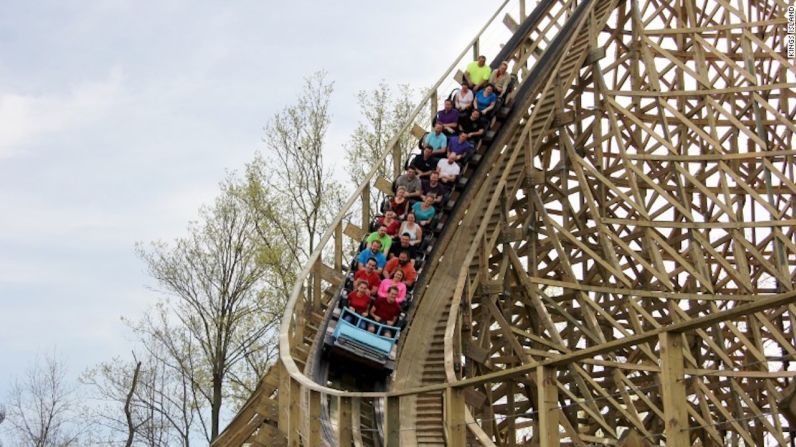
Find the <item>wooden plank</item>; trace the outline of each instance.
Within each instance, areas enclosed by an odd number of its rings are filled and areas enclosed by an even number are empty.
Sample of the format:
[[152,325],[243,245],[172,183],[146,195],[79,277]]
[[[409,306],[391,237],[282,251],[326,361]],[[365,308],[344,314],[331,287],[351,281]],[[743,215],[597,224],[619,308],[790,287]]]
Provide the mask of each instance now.
[[341,285],[345,278],[345,275],[341,271],[331,267],[327,266],[326,264],[319,261],[319,265],[317,267],[320,274],[319,278],[329,282],[335,287]]
[[468,340],[463,343],[463,354],[471,359],[476,362],[481,364],[485,363],[489,356],[489,351],[484,349]]
[[358,242],[362,240],[367,234],[365,230],[361,227],[356,225],[349,222],[345,225],[344,234],[354,240]]
[[512,33],[516,33],[517,29],[519,28],[519,24],[516,21],[511,15],[507,13],[504,17],[503,19],[503,23]]
[[453,77],[456,82],[460,84],[462,84],[464,80],[464,74],[461,70],[457,70]]
[[465,401],[468,406],[478,409],[479,408],[486,404],[488,399],[486,395],[474,389],[464,389],[464,395]]
[[411,134],[418,139],[423,137],[427,132],[426,129],[416,123],[414,123],[412,128],[411,130]]
[[380,176],[375,180],[374,187],[386,195],[392,195],[393,193],[392,188],[393,182],[390,180],[382,176]]

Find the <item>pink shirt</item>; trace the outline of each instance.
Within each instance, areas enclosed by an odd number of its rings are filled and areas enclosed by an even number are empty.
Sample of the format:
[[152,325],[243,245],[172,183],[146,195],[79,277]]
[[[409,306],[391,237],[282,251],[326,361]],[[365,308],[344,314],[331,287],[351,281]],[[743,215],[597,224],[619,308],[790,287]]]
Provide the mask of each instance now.
[[388,294],[389,288],[394,285],[398,288],[398,295],[396,298],[396,302],[400,304],[405,300],[406,292],[406,285],[402,282],[394,283],[392,278],[388,278],[381,281],[377,294],[380,297],[386,298]]

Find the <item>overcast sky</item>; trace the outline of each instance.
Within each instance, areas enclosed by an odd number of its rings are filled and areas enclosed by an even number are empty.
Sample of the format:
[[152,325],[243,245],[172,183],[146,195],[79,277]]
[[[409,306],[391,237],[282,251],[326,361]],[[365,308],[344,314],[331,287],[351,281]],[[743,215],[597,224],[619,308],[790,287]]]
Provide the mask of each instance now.
[[226,171],[238,169],[261,147],[262,126],[275,112],[294,101],[307,74],[324,68],[336,87],[331,103],[333,121],[327,140],[329,151],[339,151],[359,119],[355,96],[359,89],[374,88],[381,79],[420,88],[432,85],[493,12],[498,1],[321,1],[56,0],[46,1],[0,0],[0,301],[0,398],[5,395],[10,381],[24,371],[37,353],[58,352],[74,377],[97,362],[129,354],[132,342],[120,316],[137,317],[157,298],[133,248],[136,241],[169,240],[184,234],[199,205],[211,202]]

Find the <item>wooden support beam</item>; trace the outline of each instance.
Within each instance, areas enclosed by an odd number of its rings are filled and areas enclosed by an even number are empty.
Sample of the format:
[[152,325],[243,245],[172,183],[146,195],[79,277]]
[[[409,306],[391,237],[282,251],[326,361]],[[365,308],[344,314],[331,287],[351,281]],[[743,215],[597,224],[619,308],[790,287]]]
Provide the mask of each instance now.
[[362,218],[361,219],[361,228],[366,232],[369,227],[370,223],[370,183],[367,181],[362,190],[360,199],[361,203]]
[[321,447],[321,441],[320,420],[321,414],[321,400],[322,396],[320,392],[313,390],[309,390],[309,414],[308,447]]
[[[392,156],[392,162],[393,168],[392,172],[394,179],[400,176],[403,169],[402,161],[402,157],[401,144],[400,146],[396,140],[391,148]],[[391,195],[391,191],[386,193]]]
[[342,221],[335,226],[334,239],[334,269],[338,272],[342,270],[343,260],[343,240]]
[[429,108],[430,116],[429,120],[432,121],[436,115],[437,111],[439,110],[438,103],[438,96],[436,91],[433,91],[430,98],[429,103]]
[[467,434],[465,419],[465,401],[463,389],[448,387],[445,392],[445,425],[447,433],[447,444],[453,446],[462,446],[466,445]]
[[674,332],[662,332],[659,338],[661,349],[660,355],[661,379],[661,395],[664,407],[666,444],[673,446],[690,446],[687,408],[688,404],[685,385],[682,334]]
[[385,413],[385,432],[384,447],[400,447],[400,398],[396,396],[393,396],[386,398]]
[[316,261],[313,267],[312,280],[312,304],[313,302],[312,310],[317,310],[321,302],[321,297],[322,291],[321,282],[323,273],[323,269],[324,265],[320,256]]
[[337,399],[337,443],[339,447],[350,447],[353,441],[352,422],[352,397],[340,396]]
[[363,444],[361,427],[360,423],[361,413],[361,406],[362,398],[358,397],[354,397],[352,400],[352,422],[352,434],[353,442],[355,446],[362,446]]
[[276,366],[278,369],[279,382],[278,401],[279,408],[278,423],[279,430],[285,435],[289,432],[290,397],[290,377],[284,367],[283,363],[279,361]]
[[300,424],[301,419],[300,415],[301,397],[301,386],[299,382],[291,378],[288,381],[290,381],[288,396],[289,402],[289,417],[287,438],[289,447],[298,447],[301,445],[300,434],[301,429]]
[[539,367],[536,371],[536,381],[538,400],[537,408],[538,412],[539,439],[540,447],[557,447],[560,445],[559,432],[559,422],[558,391],[555,374],[556,374],[556,369],[545,367]]

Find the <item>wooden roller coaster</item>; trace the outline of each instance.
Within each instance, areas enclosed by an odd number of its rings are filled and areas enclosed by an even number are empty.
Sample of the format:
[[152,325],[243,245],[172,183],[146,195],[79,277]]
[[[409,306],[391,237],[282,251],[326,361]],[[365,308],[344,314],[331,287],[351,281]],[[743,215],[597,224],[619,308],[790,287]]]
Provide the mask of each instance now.
[[[403,134],[422,135],[461,67],[482,51],[508,61],[517,81],[490,144],[456,196],[419,279],[398,350],[397,365],[385,392],[355,392],[316,378],[325,323],[344,279],[345,248],[362,239],[374,214],[371,196],[390,189],[391,179],[379,177],[377,165],[341,211],[299,277],[281,325],[279,362],[266,374],[254,395],[212,445],[369,446],[429,445],[538,446],[784,446],[796,443],[796,289],[796,172],[794,140],[796,61],[787,51],[793,14],[785,0],[544,0],[537,4],[506,0],[424,98]],[[381,161],[397,177],[406,159],[394,140]]]

